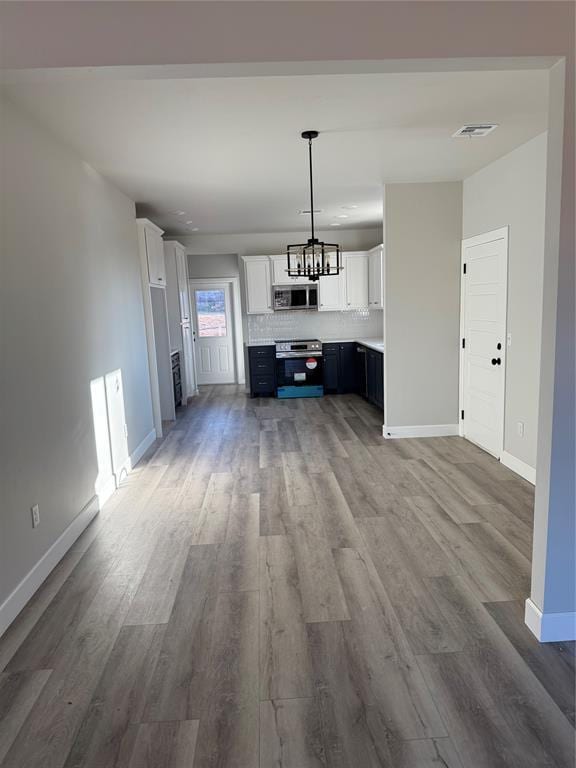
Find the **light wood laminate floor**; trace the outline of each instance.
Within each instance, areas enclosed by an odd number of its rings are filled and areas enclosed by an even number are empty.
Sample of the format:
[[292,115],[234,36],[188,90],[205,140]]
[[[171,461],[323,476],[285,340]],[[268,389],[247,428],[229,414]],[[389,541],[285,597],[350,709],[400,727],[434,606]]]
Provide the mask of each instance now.
[[456,437],[386,441],[381,438],[381,414],[354,395],[312,400],[251,400],[234,386],[204,388],[149,457],[133,473],[64,558],[0,642],[0,766],[14,768],[574,768],[574,644],[539,645],[523,624],[523,600],[529,595],[533,488],[472,444]]

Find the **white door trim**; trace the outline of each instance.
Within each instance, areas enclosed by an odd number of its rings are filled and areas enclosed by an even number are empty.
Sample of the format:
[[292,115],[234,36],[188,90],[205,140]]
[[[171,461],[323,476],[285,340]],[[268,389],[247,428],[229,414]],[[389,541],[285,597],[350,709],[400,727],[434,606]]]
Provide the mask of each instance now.
[[501,429],[499,439],[499,448],[497,458],[500,459],[504,450],[505,395],[506,389],[507,343],[506,339],[507,333],[508,303],[507,305],[508,292],[509,233],[509,227],[505,226],[478,235],[463,239],[461,247],[460,282],[461,289],[460,304],[460,336],[459,341],[460,353],[459,376],[459,435],[465,438],[465,421],[461,417],[464,406],[464,361],[466,350],[462,348],[462,340],[465,336],[465,281],[463,272],[465,261],[465,250],[469,247],[488,243],[497,240],[505,239],[505,272],[506,278],[504,287],[505,329],[502,343],[503,347],[504,369],[501,384],[500,400],[501,404]]
[[[233,324],[233,331],[234,337],[233,342],[234,350],[235,382],[240,385],[245,384],[245,366],[244,362],[242,318],[241,311],[240,286],[240,281],[239,276],[232,276],[230,277],[206,278],[188,278],[189,293],[189,297],[191,309],[195,306],[191,292],[197,286],[208,284],[229,284],[231,289]],[[198,370],[196,358],[196,346],[194,345],[193,349],[195,361],[195,369]]]

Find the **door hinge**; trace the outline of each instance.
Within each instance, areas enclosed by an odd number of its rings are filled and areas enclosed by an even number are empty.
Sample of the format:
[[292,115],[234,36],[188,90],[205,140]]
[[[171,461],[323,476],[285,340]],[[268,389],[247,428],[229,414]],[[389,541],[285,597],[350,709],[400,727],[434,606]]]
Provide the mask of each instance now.
[[461,410],[461,419],[464,420],[464,410]]
[[463,274],[466,274],[467,272],[467,265],[465,262],[463,265]]
[[465,338],[463,338],[462,341],[462,347],[464,350],[465,346]]

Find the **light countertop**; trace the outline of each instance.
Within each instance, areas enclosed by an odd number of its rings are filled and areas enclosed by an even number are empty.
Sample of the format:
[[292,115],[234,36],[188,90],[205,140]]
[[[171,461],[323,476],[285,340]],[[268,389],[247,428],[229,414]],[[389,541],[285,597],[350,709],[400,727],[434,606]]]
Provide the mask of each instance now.
[[[382,353],[384,352],[384,346],[383,339],[379,338],[369,338],[365,339],[361,338],[340,338],[332,339],[322,338],[319,340],[323,343],[356,343]],[[275,341],[270,339],[265,339],[262,340],[245,343],[247,347],[263,346],[270,346],[275,344]]]
[[355,342],[378,352],[384,353],[384,344],[383,339],[375,338],[371,338],[369,339],[359,339],[355,340]]
[[382,353],[384,352],[384,346],[383,339],[379,338],[347,338],[327,339],[321,339],[324,344],[329,343],[335,344],[340,343],[356,343]]

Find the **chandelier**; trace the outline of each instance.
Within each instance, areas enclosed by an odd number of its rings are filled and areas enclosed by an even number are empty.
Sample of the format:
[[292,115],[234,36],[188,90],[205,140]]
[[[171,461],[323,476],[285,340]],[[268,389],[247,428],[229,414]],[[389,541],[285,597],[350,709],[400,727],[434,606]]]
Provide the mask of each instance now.
[[290,277],[304,277],[311,281],[318,281],[320,277],[339,274],[342,270],[341,257],[341,251],[339,245],[326,243],[315,238],[312,156],[312,141],[319,136],[318,131],[311,130],[302,132],[301,136],[308,141],[310,197],[311,236],[306,243],[287,245],[287,272]]

